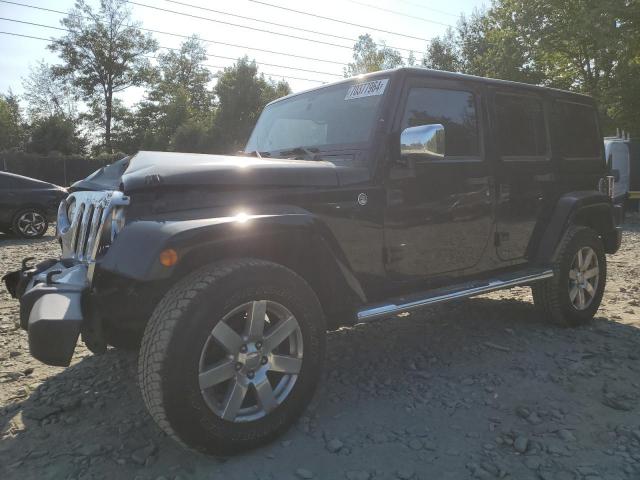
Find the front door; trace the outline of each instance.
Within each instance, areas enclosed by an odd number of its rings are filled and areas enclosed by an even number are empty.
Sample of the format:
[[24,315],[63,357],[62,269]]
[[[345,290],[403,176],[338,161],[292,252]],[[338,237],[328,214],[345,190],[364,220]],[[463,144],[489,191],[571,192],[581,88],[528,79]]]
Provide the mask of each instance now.
[[409,79],[403,95],[404,108],[396,123],[398,133],[408,127],[431,124],[442,124],[445,129],[445,157],[440,159],[407,162],[399,154],[391,163],[387,184],[387,205],[385,213],[385,257],[387,273],[392,279],[404,281],[420,280],[435,276],[458,276],[465,271],[470,272],[479,261],[487,246],[493,228],[492,191],[488,167],[483,154],[481,93],[474,84],[417,79]]

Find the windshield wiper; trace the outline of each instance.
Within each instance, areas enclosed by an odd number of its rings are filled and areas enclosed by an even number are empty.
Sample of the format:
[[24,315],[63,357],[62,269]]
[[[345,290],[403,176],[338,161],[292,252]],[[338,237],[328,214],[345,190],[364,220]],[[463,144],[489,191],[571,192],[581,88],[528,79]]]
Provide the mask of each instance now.
[[318,154],[320,150],[318,148],[310,147],[299,146],[288,150],[284,150],[280,152],[280,156],[290,159],[303,160],[322,160]]
[[266,151],[261,152],[257,150],[253,150],[255,151],[246,152],[242,151],[238,153],[243,156],[248,156],[260,158],[265,157],[269,157],[271,156],[270,152]]

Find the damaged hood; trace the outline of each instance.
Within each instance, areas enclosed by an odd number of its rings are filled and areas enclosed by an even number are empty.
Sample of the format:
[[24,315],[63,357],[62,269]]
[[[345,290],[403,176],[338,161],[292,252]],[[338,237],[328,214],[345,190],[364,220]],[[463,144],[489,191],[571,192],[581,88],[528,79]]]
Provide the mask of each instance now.
[[338,177],[334,163],[323,161],[293,160],[232,156],[163,152],[142,151],[131,157],[128,157],[95,172],[85,179],[73,184],[73,190],[90,190],[117,189],[122,185],[125,193],[146,189],[179,186],[243,186],[303,186],[332,187],[338,185]]

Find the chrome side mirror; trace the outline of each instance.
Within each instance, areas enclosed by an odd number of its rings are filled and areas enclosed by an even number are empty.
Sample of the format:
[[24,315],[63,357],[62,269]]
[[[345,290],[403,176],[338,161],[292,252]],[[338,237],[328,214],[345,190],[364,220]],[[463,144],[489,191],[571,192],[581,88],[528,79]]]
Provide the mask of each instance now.
[[400,142],[401,156],[409,156],[413,157],[417,160],[439,160],[444,158],[445,154],[445,130],[443,125],[439,124],[424,125],[407,128],[401,132]]

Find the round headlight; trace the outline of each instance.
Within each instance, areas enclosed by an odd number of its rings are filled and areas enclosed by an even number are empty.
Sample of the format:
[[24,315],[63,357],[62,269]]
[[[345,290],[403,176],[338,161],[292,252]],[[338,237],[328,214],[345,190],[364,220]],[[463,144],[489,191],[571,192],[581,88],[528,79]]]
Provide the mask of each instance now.
[[126,220],[125,217],[125,208],[115,208],[113,211],[111,221],[111,229],[112,239],[116,237],[120,231],[124,228]]
[[75,199],[72,199],[70,203],[68,204],[66,213],[70,223],[73,221],[73,217],[75,213],[77,206]]

